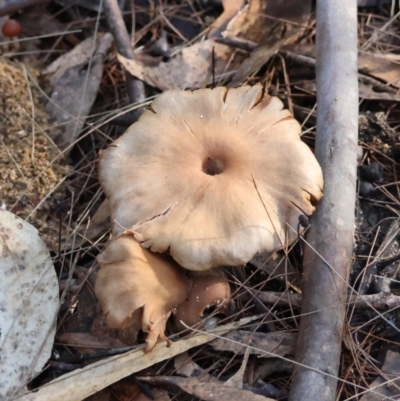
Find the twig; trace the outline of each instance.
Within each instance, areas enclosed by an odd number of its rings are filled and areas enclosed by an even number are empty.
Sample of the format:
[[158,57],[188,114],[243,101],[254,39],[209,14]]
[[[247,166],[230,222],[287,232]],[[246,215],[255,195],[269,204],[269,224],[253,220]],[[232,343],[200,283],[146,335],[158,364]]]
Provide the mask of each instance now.
[[[113,36],[119,53],[125,57],[132,60],[135,58],[131,43],[130,37],[127,31],[117,0],[104,0],[104,7],[109,27]],[[133,77],[127,70],[125,73],[126,78],[128,95],[131,103],[136,103],[144,101],[145,97],[144,85],[143,82]]]
[[13,14],[27,7],[30,7],[36,5],[47,3],[48,3],[52,0],[13,0],[12,2],[8,2],[1,7],[0,8],[0,17]]
[[[295,371],[289,401],[308,400],[331,401],[335,400],[343,328],[345,315],[349,273],[353,248],[354,217],[356,186],[358,115],[357,42],[357,1],[339,0],[317,1],[316,49],[317,53],[316,75],[317,81],[317,115],[316,156],[322,167],[325,183],[324,196],[311,220],[311,224],[304,253],[303,300],[296,360],[303,365]],[[330,377],[320,374],[316,369],[331,373]]]
[[252,52],[254,50],[258,47],[258,44],[252,41],[234,36],[225,36],[227,37],[215,38],[214,40],[219,43],[220,43],[240,49],[248,52]]
[[[375,89],[379,91],[391,93],[398,94],[398,89],[395,88],[387,84],[385,84],[376,79],[366,75],[362,73],[359,73],[358,76],[359,81],[367,85],[371,86]],[[299,54],[286,50],[281,50],[280,53],[290,60],[299,64],[305,65],[309,67],[315,67],[317,61],[312,57]]]
[[[76,356],[71,357],[63,358],[58,361],[59,362],[70,364],[75,364],[80,362],[89,360],[94,359],[107,357],[111,356],[120,355],[138,348],[137,344],[136,346],[129,346],[121,348],[110,349],[98,351],[93,353],[80,354]],[[82,366],[78,366],[79,368]],[[79,344],[75,345],[78,346]]]
[[[233,36],[229,36],[222,38],[217,38],[215,39],[217,42],[243,50],[247,52],[252,52],[258,47],[257,43]],[[370,86],[374,89],[380,91],[394,94],[398,94],[398,89],[388,84],[383,83],[377,79],[359,72],[358,77],[359,81],[365,84]],[[310,67],[311,68],[315,68],[316,64],[316,61],[314,57],[299,54],[289,50],[282,49],[278,52],[289,60],[298,64]]]
[[[380,293],[365,295],[351,295],[345,305],[354,305],[356,309],[367,309],[372,307],[378,310],[388,311],[392,309],[400,307],[400,296],[397,296],[390,293],[380,292]],[[287,293],[273,292],[267,292],[259,291],[254,293],[258,300],[264,303],[279,306],[289,306],[290,304],[296,307],[300,307],[302,300],[302,295],[300,294],[285,292]],[[333,304],[329,307],[335,306]]]

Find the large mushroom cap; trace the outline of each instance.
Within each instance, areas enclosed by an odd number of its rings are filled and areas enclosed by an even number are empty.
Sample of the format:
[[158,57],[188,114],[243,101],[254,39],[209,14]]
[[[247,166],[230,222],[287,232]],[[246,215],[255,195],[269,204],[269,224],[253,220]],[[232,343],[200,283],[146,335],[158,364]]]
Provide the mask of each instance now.
[[310,215],[315,210],[311,202],[321,199],[323,182],[321,169],[310,149],[300,139],[301,127],[278,98],[265,95],[262,99],[262,87],[257,85],[252,87],[203,89],[192,92],[175,90],[165,92],[155,99],[150,109],[103,153],[100,162],[100,180],[111,205],[114,234],[124,232],[124,227],[132,230],[135,237],[143,246],[155,252],[169,252],[180,265],[190,270],[203,270],[224,265],[238,265],[246,263],[258,252],[272,252],[283,247],[286,230],[289,244],[297,238],[296,230],[299,214]]
[[188,283],[182,272],[173,261],[161,256],[153,254],[140,246],[131,235],[122,235],[109,243],[98,259],[101,268],[97,276],[95,287],[95,292],[103,311],[107,316],[107,324],[112,328],[123,328],[133,325],[141,325],[142,330],[148,334],[146,351],[151,350],[159,338],[167,340],[164,334],[167,319],[171,315],[171,310],[186,299],[188,292]]

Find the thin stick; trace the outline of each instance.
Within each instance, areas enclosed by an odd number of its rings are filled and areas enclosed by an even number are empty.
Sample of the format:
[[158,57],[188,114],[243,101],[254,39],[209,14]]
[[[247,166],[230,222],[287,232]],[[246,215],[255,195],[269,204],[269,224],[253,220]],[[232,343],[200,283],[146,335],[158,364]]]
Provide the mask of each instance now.
[[34,153],[35,155],[35,105],[34,103],[29,81],[26,70],[25,65],[22,65],[23,70],[25,79],[26,80],[28,93],[31,105],[31,114],[32,112],[31,118],[31,122],[32,132],[31,130],[32,137],[31,156],[31,160],[33,164],[35,160]]
[[[336,390],[347,294],[347,285],[353,249],[354,215],[356,191],[358,112],[357,47],[357,2],[345,0],[317,1],[317,70],[317,115],[316,156],[322,167],[325,181],[324,196],[311,220],[311,225],[304,253],[304,267],[302,313],[296,359],[302,366],[295,371],[289,400],[308,400],[333,401],[336,397]],[[316,369],[320,369],[330,373],[329,377],[320,374]]]
[[[357,309],[371,309],[371,305],[375,310],[382,310],[387,313],[388,312],[400,308],[400,297],[390,293],[381,292],[376,294],[360,295],[354,294],[350,295],[345,305],[353,306]],[[279,292],[253,291],[254,295],[257,299],[266,304],[271,304],[275,306],[288,306],[292,305],[295,307],[300,307],[302,300],[302,295],[294,293],[286,292],[285,293]]]
[[[119,53],[126,58],[133,60],[135,58],[131,44],[131,40],[126,28],[117,0],[104,0],[104,6],[108,24],[115,41]],[[131,103],[135,103],[142,102],[145,97],[144,85],[143,82],[135,78],[129,73],[126,71],[125,73],[129,98]]]
[[51,2],[50,1],[50,0],[15,0],[8,2],[1,7],[0,8],[0,17],[13,14],[27,7]]

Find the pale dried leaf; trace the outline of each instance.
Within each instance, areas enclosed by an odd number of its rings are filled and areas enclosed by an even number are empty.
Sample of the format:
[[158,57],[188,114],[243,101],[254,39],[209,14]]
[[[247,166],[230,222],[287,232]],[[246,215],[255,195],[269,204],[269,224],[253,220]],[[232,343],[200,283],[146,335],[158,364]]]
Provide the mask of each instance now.
[[238,14],[240,10],[244,7],[245,1],[243,0],[222,0],[222,4],[224,9],[218,18],[212,23],[208,37],[217,37],[221,36],[222,31],[227,27],[228,23],[232,20],[234,16]]
[[224,383],[224,386],[230,387],[232,388],[243,389],[243,381],[245,372],[247,365],[250,352],[250,348],[247,348],[245,353],[243,359],[240,369],[231,377]]
[[54,88],[51,98],[46,107],[47,113],[58,122],[61,131],[61,135],[58,131],[56,135],[49,134],[60,149],[64,150],[72,145],[78,137],[97,95],[103,73],[103,61],[106,54],[112,43],[112,36],[107,32],[102,38],[90,66],[90,71],[86,71],[85,64],[76,65],[64,70],[62,75],[54,83]]
[[400,396],[400,355],[399,353],[388,350],[382,370],[383,374],[377,377],[370,385],[370,391],[365,394],[361,397],[360,401],[380,401],[396,399]]
[[18,401],[51,401],[58,400],[79,401],[95,393],[113,383],[136,372],[140,371],[159,362],[175,356],[192,348],[208,342],[215,338],[215,337],[242,326],[259,317],[244,318],[237,322],[221,326],[203,334],[198,335],[172,343],[171,347],[167,348],[164,342],[157,343],[152,352],[145,354],[143,351],[144,345],[140,346],[136,349],[124,354],[111,357],[92,364],[82,369],[77,370],[58,378],[42,387],[37,392],[29,393],[17,398]]
[[209,382],[210,380],[214,380],[219,381],[214,378],[201,367],[196,363],[194,362],[188,352],[185,352],[175,357],[174,364],[177,374],[188,377],[197,377],[200,381],[204,381]]
[[59,57],[42,71],[43,74],[52,74],[50,80],[51,85],[55,86],[66,70],[72,67],[78,66],[87,63],[104,35],[102,33],[97,35],[96,39],[96,43],[93,43],[93,37],[90,37],[84,40],[67,53],[62,55]]
[[12,213],[4,210],[0,210],[0,351],[0,400],[10,400],[17,392],[24,391],[28,381],[40,371],[49,358],[54,340],[56,317],[58,306],[58,283],[49,252],[45,244],[39,237],[36,229]]
[[206,401],[216,401],[214,400],[223,401],[275,401],[270,398],[255,394],[249,391],[232,388],[224,386],[219,381],[203,382],[195,378],[172,377],[166,376],[160,376],[156,377],[140,377],[140,380],[157,384],[162,383],[177,386],[184,391]]
[[88,349],[93,350],[94,353],[96,349],[113,349],[126,347],[126,344],[125,344],[116,338],[109,336],[105,335],[100,337],[89,333],[82,333],[76,332],[74,333],[63,333],[57,334],[57,340],[61,342],[64,346],[68,346],[73,347],[82,353],[89,353]]
[[262,333],[258,332],[252,332],[240,330],[236,330],[229,333],[222,338],[218,338],[209,344],[217,351],[230,351],[244,355],[249,346],[250,354],[255,354],[265,358],[272,357],[290,355],[294,355],[297,341],[297,335],[293,333],[281,332]]
[[150,85],[159,88],[160,90],[177,89],[199,88],[207,84],[211,76],[210,65],[211,67],[212,50],[214,47],[215,61],[215,76],[218,77],[224,70],[227,62],[232,52],[231,48],[209,39],[202,42],[197,43],[185,48],[166,62],[161,62],[156,66],[147,66],[137,60],[130,60],[118,54],[118,59],[129,73]]

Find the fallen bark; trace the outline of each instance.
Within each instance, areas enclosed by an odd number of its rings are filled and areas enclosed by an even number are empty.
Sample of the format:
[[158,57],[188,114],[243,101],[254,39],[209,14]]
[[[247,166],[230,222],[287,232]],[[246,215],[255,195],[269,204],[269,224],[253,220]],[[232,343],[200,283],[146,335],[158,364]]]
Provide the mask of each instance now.
[[337,377],[338,372],[350,266],[353,247],[354,218],[356,185],[358,114],[357,45],[357,1],[339,0],[319,0],[317,4],[317,28],[316,32],[317,44],[317,115],[316,156],[322,167],[325,181],[324,196],[311,220],[311,224],[304,250],[304,266],[302,310],[296,359],[301,366],[295,370],[289,400],[294,401],[306,400],[333,401],[336,396]]

